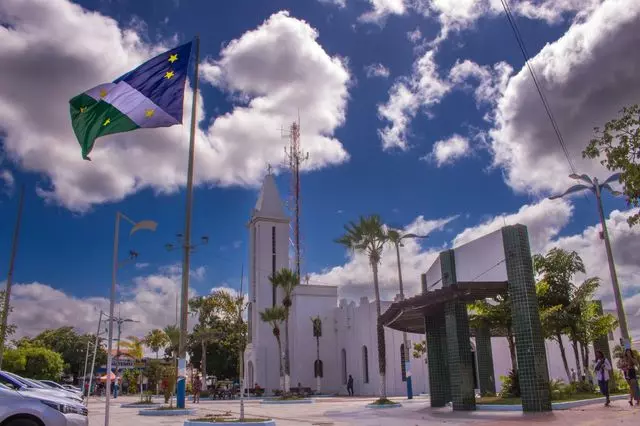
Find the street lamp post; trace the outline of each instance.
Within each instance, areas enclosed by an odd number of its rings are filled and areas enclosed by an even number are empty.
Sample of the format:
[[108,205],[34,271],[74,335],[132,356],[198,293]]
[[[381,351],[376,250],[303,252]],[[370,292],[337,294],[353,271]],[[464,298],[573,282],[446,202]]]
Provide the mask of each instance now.
[[[408,239],[427,238],[429,236],[422,236],[411,233],[403,234],[399,231],[391,229],[387,233],[390,242],[394,244],[396,250],[398,273],[400,300],[404,300],[404,293],[400,255],[400,247],[404,246],[402,242],[403,240]],[[411,363],[410,358],[410,350],[407,337],[407,333],[403,331],[403,340],[405,359],[405,366],[407,390],[407,399],[413,399],[412,381],[410,366]]]
[[619,323],[624,347],[630,348],[630,338],[628,330],[626,317],[623,304],[612,251],[602,203],[602,190],[605,189],[609,191],[615,196],[621,195],[621,193],[612,189],[609,183],[619,180],[620,173],[615,173],[601,183],[595,177],[591,178],[585,174],[580,175],[576,174],[572,174],[568,177],[583,182],[567,189],[563,194],[549,197],[549,199],[555,199],[563,197],[569,194],[584,190],[590,190],[595,194],[599,216],[602,228],[601,238],[604,240],[608,263],[616,306]]
[[[100,310],[100,313],[97,332],[94,346],[94,350],[92,358],[91,370],[89,380],[89,385],[87,391],[87,397],[86,402],[88,406],[89,397],[91,389],[92,381],[94,374],[95,363],[96,355],[98,350],[100,335],[104,333],[101,332],[102,319],[104,312]],[[105,329],[105,332],[108,333],[108,329]]]
[[[117,345],[116,352],[116,373],[120,372],[119,371],[120,363],[120,344],[121,338],[122,324],[126,322],[140,322],[130,319],[124,319],[119,317],[114,319],[114,320],[118,325]],[[117,398],[118,392],[118,386],[116,381],[116,386],[114,390],[114,399]],[[115,375],[117,381],[118,374]]]
[[[202,236],[199,244],[191,244],[191,208],[192,184],[188,184],[188,188],[187,216],[185,230],[185,235],[181,234],[177,234],[177,242],[165,244],[166,251],[172,251],[178,249],[183,249],[183,255],[181,297],[180,334],[178,356],[178,371],[176,387],[176,404],[177,408],[185,408],[186,398],[186,358],[188,323],[188,298],[190,258],[191,253],[199,246],[208,244],[209,240],[209,236]],[[191,141],[189,169],[192,170],[193,150],[193,137]],[[192,171],[189,176],[192,180]]]
[[144,220],[139,222],[135,222],[120,212],[116,212],[114,239],[113,260],[112,269],[112,279],[110,295],[110,309],[108,317],[109,319],[108,345],[107,352],[107,372],[106,389],[105,412],[105,426],[109,426],[109,411],[111,384],[112,352],[113,326],[116,292],[117,273],[118,269],[126,263],[134,261],[138,256],[138,252],[130,251],[128,260],[121,262],[119,259],[119,236],[120,220],[124,219],[133,225],[129,235],[143,229],[155,231],[157,227],[157,223],[149,220]]

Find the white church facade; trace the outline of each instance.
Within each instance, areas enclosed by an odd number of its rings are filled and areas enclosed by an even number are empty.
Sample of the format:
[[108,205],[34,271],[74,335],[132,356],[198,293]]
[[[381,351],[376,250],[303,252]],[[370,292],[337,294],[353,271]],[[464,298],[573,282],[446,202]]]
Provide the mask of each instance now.
[[[291,387],[300,385],[315,390],[314,364],[317,356],[316,339],[313,335],[312,317],[319,316],[323,322],[319,346],[320,359],[323,365],[323,376],[321,380],[321,393],[346,395],[347,376],[353,376],[355,395],[378,395],[380,386],[377,349],[375,301],[363,297],[357,302],[338,299],[338,288],[334,286],[303,284],[295,288],[289,320]],[[246,388],[253,388],[257,384],[269,394],[280,387],[278,346],[270,325],[261,321],[259,313],[272,306],[281,304],[282,295],[274,290],[268,278],[280,269],[290,267],[289,254],[289,222],[273,176],[267,174],[249,224],[249,306],[248,313],[249,337],[244,359],[244,382]],[[388,396],[406,395],[406,373],[403,367],[401,331],[385,328],[386,362],[386,384]],[[492,337],[492,346],[496,389],[500,389],[500,376],[508,375],[511,365],[507,341],[504,337]],[[417,360],[411,356],[411,373],[413,394],[429,393],[428,369],[425,356]],[[567,380],[558,346],[555,342],[545,341],[549,377]],[[426,340],[424,335],[408,333],[409,345]],[[566,341],[567,356],[570,369],[575,367],[575,361]],[[616,329],[615,335],[608,336],[611,348],[620,339]],[[382,313],[391,305],[392,301],[382,301]],[[284,323],[281,334],[284,351]],[[475,344],[472,337],[470,346],[473,351]]]

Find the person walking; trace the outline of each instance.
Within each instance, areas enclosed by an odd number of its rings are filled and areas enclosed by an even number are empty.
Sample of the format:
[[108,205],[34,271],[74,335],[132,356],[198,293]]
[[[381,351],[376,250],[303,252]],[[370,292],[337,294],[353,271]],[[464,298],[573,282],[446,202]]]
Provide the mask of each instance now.
[[630,389],[630,395],[629,406],[634,406],[633,401],[636,400],[636,406],[640,405],[640,390],[638,385],[636,365],[639,363],[631,349],[626,349],[622,358],[618,361],[618,366],[623,372]]
[[606,359],[602,351],[597,350],[595,356],[596,354],[596,359],[594,368],[601,393],[606,399],[605,405],[606,407],[610,406],[610,401],[609,384],[610,374],[609,372],[613,369],[608,359]]
[[199,403],[200,401],[200,395],[202,388],[202,382],[199,375],[197,377],[196,375],[193,385],[193,402],[195,403]]
[[352,375],[349,375],[348,378],[347,385],[347,389],[349,396],[354,396],[354,390],[353,385],[354,381]]

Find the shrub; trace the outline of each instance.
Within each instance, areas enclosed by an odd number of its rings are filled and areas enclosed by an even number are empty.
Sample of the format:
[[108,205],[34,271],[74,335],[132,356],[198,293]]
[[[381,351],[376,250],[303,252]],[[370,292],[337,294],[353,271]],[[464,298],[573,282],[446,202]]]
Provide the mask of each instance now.
[[499,395],[503,398],[516,398],[521,396],[519,382],[519,378],[517,370],[512,369],[507,376],[501,376],[500,378],[502,382],[502,387]]
[[623,375],[620,371],[614,369],[613,373],[613,377],[615,381],[615,389],[611,389],[612,392],[616,392],[621,393],[630,391],[629,390],[629,386]]

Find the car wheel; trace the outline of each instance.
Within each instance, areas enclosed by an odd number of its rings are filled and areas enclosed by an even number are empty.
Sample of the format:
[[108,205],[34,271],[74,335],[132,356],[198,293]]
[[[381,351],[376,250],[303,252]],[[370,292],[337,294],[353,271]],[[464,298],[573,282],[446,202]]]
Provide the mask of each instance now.
[[25,418],[17,418],[19,419],[14,419],[9,421],[9,422],[4,424],[4,426],[41,426],[42,424],[34,420]]

